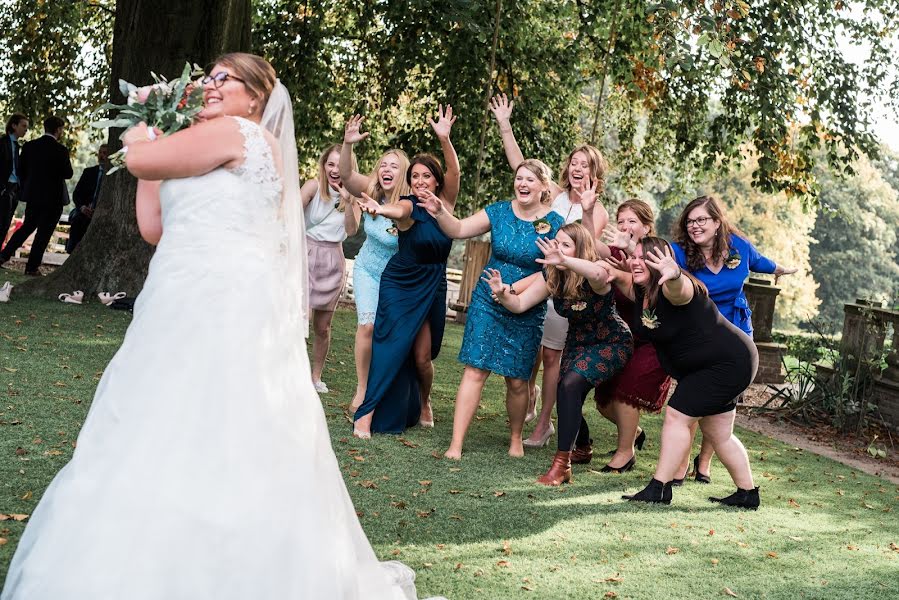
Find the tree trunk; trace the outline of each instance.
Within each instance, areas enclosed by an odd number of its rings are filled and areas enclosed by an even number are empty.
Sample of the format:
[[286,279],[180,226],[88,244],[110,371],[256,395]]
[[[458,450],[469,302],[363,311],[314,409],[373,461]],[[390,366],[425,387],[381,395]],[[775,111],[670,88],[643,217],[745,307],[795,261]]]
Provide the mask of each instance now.
[[[140,85],[150,83],[150,71],[170,77],[180,75],[186,61],[204,66],[225,51],[249,51],[251,44],[251,0],[117,0],[116,6],[111,67],[110,97],[115,104],[124,102],[118,86],[119,78]],[[154,248],[139,237],[135,214],[136,179],[123,169],[106,178],[92,223],[76,250],[61,267],[46,277],[34,279],[16,287],[15,293],[55,297],[59,293],[82,289],[87,296],[99,291],[124,291],[133,297],[142,289]],[[113,152],[119,148],[121,130],[111,130],[109,142]]]

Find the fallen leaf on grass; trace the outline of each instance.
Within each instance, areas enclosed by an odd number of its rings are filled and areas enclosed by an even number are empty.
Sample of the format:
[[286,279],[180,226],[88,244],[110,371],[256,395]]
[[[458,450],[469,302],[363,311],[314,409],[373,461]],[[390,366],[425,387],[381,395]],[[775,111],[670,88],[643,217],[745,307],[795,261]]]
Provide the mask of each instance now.
[[615,592],[613,591],[609,591],[605,593],[604,597],[607,598],[615,598],[619,595]]
[[364,462],[365,460],[366,459],[362,456],[357,455],[353,456],[353,459],[360,462]]
[[365,480],[360,483],[361,487],[368,489],[376,489],[378,488],[377,484],[373,481],[369,480]]
[[769,551],[766,555],[767,557],[777,559],[778,557],[777,553],[773,551]]
[[669,546],[666,550],[666,555],[671,555],[675,554],[679,552],[679,548],[675,547],[671,547]]
[[508,540],[504,540],[503,545],[501,550],[504,554],[504,555],[508,556],[512,554],[511,544]]
[[495,491],[494,494],[495,497],[501,497],[505,495],[505,492],[503,491]]
[[616,573],[616,575],[612,577],[609,577],[603,580],[604,582],[611,583],[616,583],[621,582],[623,581],[623,577],[621,577],[619,573]]
[[406,447],[415,448],[419,447],[419,445],[412,442],[404,438],[398,438],[401,443]]
[[3,367],[4,370],[10,373],[16,373],[18,370],[19,369],[7,367]]
[[427,480],[423,480],[419,481],[419,484],[423,486],[430,486],[432,482],[433,481]]
[[894,551],[899,552],[899,545],[898,545],[892,541],[889,545],[889,548]]
[[451,494],[459,494],[463,492],[462,490],[450,489],[452,490],[448,490],[448,493]]
[[804,541],[803,538],[794,536],[788,536],[788,538],[792,540],[797,542],[801,542]]
[[431,454],[432,457],[438,460],[441,460],[443,457],[439,452],[435,451],[434,450]]
[[867,503],[864,503],[863,506],[868,509],[874,510],[875,508],[875,507]]
[[796,508],[800,508],[801,507],[794,499],[790,498],[789,501],[789,505],[792,507]]
[[395,549],[390,553],[394,556],[398,556],[401,554],[401,550],[397,549]]
[[398,509],[403,510],[405,509],[407,505],[404,501],[398,501],[394,502],[391,502],[390,505]]
[[496,563],[498,567],[508,567],[510,566],[510,562],[506,560],[501,560]]
[[23,521],[27,519],[29,515],[25,514],[19,514],[12,513],[8,514],[0,514],[0,521],[10,520],[19,521]]
[[858,547],[854,545],[850,544],[846,546],[848,550],[858,550]]
[[0,546],[6,545],[5,544],[9,541],[5,538],[0,538]]
[[24,495],[22,495],[20,499],[23,500],[30,500],[33,496],[33,495],[32,491],[26,491]]
[[710,561],[712,565],[715,565],[719,564],[719,560],[714,558]]
[[729,596],[737,598],[739,596],[729,588],[725,587],[723,590],[723,593]]

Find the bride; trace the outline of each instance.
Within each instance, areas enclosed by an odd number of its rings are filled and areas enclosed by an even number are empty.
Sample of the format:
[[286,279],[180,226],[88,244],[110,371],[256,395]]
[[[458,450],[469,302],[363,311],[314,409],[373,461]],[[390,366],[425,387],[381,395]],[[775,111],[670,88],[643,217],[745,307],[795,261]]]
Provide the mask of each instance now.
[[303,289],[305,260],[292,110],[287,92],[268,63],[254,55],[235,53],[221,56],[204,82],[204,122],[155,142],[143,123],[125,134],[127,169],[140,179],[136,211],[142,237],[158,246],[122,346],[104,372],[72,458],[48,487],[17,547],[2,594],[2,600],[392,599],[415,598],[414,573],[401,563],[379,563],[359,523],[332,451],[323,410],[313,387],[304,341]]

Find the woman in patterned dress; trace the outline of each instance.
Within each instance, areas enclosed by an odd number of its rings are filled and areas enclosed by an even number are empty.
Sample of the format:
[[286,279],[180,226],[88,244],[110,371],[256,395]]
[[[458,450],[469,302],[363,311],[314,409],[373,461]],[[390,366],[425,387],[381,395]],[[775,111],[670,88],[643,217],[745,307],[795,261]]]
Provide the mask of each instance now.
[[608,282],[609,273],[597,257],[592,235],[580,224],[574,223],[563,226],[553,241],[538,240],[537,244],[545,257],[537,261],[548,266],[538,282],[516,295],[503,282],[499,271],[487,268],[485,279],[501,304],[513,313],[525,311],[551,297],[558,312],[570,322],[561,362],[561,372],[557,392],[557,408],[559,425],[558,448],[548,471],[536,481],[541,484],[556,486],[571,480],[571,454],[576,442],[590,435],[582,415],[583,404],[589,392],[596,386],[608,381],[623,369],[633,352],[633,341],[628,327],[616,311],[613,290]]
[[[601,202],[596,202],[597,194],[601,196],[604,192],[605,178],[608,166],[601,152],[592,145],[584,144],[573,149],[564,161],[558,182],[550,181],[550,192],[553,199],[551,209],[562,216],[565,224],[580,222],[597,237],[609,221],[609,215]],[[568,328],[567,320],[560,316],[549,300],[545,319],[540,351],[529,382],[530,399],[527,423],[535,417],[537,396],[542,396],[541,409],[534,428],[524,445],[530,447],[541,447],[545,445],[553,433],[552,414],[556,399],[556,389],[559,381],[560,363]],[[510,166],[513,170],[524,158],[513,132],[510,120],[514,104],[504,94],[494,96],[489,103],[500,131],[504,150]],[[543,365],[542,391],[536,383],[541,361]],[[585,193],[594,186],[596,191],[591,194]],[[522,289],[531,282],[522,282]]]
[[[510,425],[510,456],[523,457],[522,432],[528,401],[527,385],[540,343],[545,305],[536,306],[521,314],[513,314],[495,301],[486,282],[482,281],[475,288],[469,308],[459,360],[465,367],[456,398],[452,440],[445,457],[460,460],[465,435],[478,407],[483,387],[492,371],[504,376],[506,385],[506,403]],[[528,159],[517,168],[514,182],[515,196],[513,200],[494,203],[461,221],[445,210],[441,201],[431,194],[424,194],[420,204],[434,217],[446,235],[454,239],[465,239],[491,232],[492,254],[486,266],[497,270],[510,281],[517,281],[538,271],[540,254],[535,242],[540,237],[552,238],[563,223],[562,217],[551,211],[549,185],[551,173],[548,167],[538,160]]]
[[[365,397],[371,357],[372,339],[377,308],[381,274],[392,256],[398,251],[398,229],[392,220],[380,215],[369,215],[362,217],[360,206],[354,205],[353,212],[357,221],[362,218],[366,239],[354,262],[353,283],[358,322],[354,350],[357,380],[357,387],[349,409],[352,413],[362,403]],[[367,176],[361,174],[353,168],[352,153],[353,145],[369,136],[369,132],[360,132],[363,119],[360,115],[354,115],[346,123],[340,158],[340,174],[343,184],[351,195],[359,197],[364,193],[381,204],[396,204],[402,196],[409,194],[409,186],[406,182],[406,173],[409,167],[409,157],[402,150],[392,149],[385,152],[377,162],[371,174]]]

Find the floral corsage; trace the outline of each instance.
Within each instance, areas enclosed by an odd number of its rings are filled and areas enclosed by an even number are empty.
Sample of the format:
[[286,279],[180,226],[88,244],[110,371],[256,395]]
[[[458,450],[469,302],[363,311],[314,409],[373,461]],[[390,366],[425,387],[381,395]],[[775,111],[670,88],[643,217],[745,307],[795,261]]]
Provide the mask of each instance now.
[[398,229],[394,223],[392,226],[386,229],[387,233],[393,236],[398,236]]
[[584,301],[580,301],[575,303],[574,303],[570,306],[571,310],[573,310],[579,312],[585,310],[588,304]]
[[548,233],[552,230],[552,226],[546,218],[541,218],[534,221],[533,220],[533,224],[535,231],[538,235],[543,235]]
[[739,253],[736,249],[732,249],[731,252],[727,258],[724,263],[728,269],[734,269],[738,267],[741,263],[741,257]]
[[641,317],[641,321],[642,325],[648,329],[653,330],[658,328],[660,324],[658,318],[652,310],[648,309],[644,309]]

